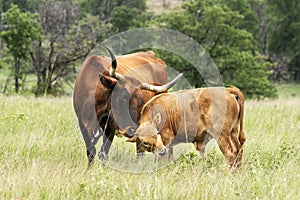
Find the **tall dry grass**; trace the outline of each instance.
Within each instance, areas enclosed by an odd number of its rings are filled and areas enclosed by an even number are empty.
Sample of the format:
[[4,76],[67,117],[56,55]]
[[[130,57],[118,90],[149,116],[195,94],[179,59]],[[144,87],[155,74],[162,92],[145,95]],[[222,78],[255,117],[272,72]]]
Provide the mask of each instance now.
[[[179,155],[178,159],[167,166],[155,172],[135,174],[111,169],[97,161],[90,170],[86,170],[87,164],[84,143],[76,121],[70,97],[58,98],[41,98],[14,96],[0,96],[0,199],[122,199],[279,199],[300,199],[300,95],[281,96],[278,100],[246,101],[245,122],[245,128],[248,138],[245,148],[244,159],[244,165],[241,170],[233,171],[224,170],[224,159],[218,148],[214,147],[208,154],[206,161],[199,157],[193,147],[187,145],[191,152]],[[134,156],[134,145],[126,143],[124,138],[117,138],[114,142],[118,149],[126,149]],[[115,166],[121,168],[120,164],[131,163],[113,150],[111,157],[121,159]],[[297,94],[299,87],[293,91]],[[99,140],[98,149],[102,140]]]

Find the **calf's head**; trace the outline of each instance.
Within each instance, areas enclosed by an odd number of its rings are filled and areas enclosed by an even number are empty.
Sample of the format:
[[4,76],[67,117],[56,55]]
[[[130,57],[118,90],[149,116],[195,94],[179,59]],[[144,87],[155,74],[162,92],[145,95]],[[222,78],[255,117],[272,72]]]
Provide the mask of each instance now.
[[166,146],[164,144],[161,136],[159,131],[156,129],[157,125],[161,123],[161,115],[158,113],[151,121],[142,123],[137,129],[134,136],[127,140],[129,142],[136,142],[138,145],[139,150],[156,153],[160,155],[160,156],[164,156],[168,151]]

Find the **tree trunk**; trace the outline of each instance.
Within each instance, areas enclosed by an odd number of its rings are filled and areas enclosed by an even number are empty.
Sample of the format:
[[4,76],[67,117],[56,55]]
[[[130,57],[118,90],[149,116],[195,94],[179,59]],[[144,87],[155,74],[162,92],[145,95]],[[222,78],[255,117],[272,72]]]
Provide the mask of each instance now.
[[15,57],[15,71],[14,75],[15,79],[15,92],[18,93],[19,91],[19,81],[20,65],[20,59],[17,57]]
[[5,94],[9,83],[9,81],[11,77],[9,76],[6,81],[4,86],[3,93],[4,94]]
[[300,83],[300,63],[297,63],[298,66],[296,67],[295,72],[295,77],[294,78],[295,82]]
[[30,54],[32,62],[32,64],[35,70],[37,78],[37,87],[35,93],[37,95],[41,93],[41,68],[42,70],[41,61],[41,52],[42,54],[41,47],[41,42],[40,40],[37,46],[37,51],[35,52],[31,51]]
[[48,91],[52,89],[51,81],[52,79],[53,72],[55,68],[56,56],[54,56],[54,58],[53,62],[49,65],[48,70],[48,75],[45,88],[44,93],[44,95],[48,94]]

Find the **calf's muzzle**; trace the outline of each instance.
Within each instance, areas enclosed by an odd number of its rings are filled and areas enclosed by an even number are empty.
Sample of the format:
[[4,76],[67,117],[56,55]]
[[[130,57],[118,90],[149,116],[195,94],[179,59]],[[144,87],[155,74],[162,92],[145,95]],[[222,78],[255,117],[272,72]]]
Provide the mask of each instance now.
[[164,156],[168,151],[169,150],[165,147],[163,147],[162,150],[160,150],[158,154],[161,156]]

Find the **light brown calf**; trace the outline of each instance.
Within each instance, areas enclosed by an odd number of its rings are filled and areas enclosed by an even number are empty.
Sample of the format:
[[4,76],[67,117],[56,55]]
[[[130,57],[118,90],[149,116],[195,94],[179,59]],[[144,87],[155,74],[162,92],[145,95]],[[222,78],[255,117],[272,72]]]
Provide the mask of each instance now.
[[243,130],[244,104],[244,97],[241,91],[235,87],[226,88],[218,87],[201,88],[161,94],[152,98],[144,105],[139,122],[139,126],[134,136],[127,141],[132,142],[136,142],[139,147],[138,153],[146,151],[151,152],[155,152],[162,156],[166,154],[173,146],[179,143],[188,142],[194,143],[197,150],[204,155],[205,151],[205,146],[212,137],[217,140],[218,145],[224,156],[229,167],[240,167],[242,161],[243,147],[246,140],[246,136]]

